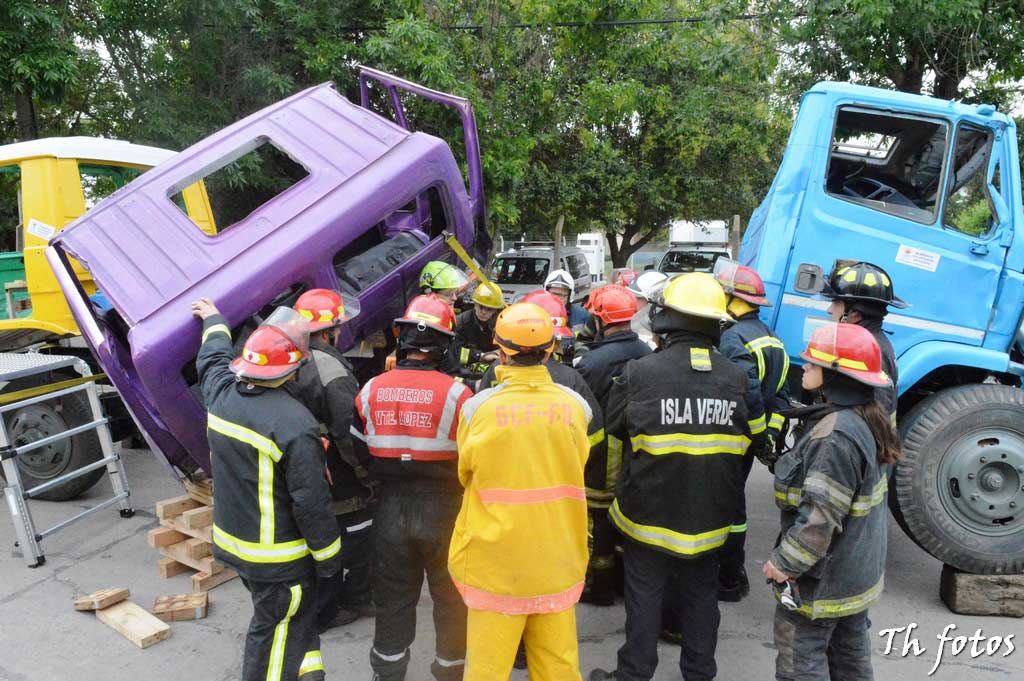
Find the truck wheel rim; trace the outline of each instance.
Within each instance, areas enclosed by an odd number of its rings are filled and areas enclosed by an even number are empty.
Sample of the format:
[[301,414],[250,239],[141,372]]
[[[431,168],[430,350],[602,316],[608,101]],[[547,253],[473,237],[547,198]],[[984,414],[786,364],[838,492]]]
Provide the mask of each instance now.
[[1004,536],[1016,533],[1024,526],[1024,437],[1020,434],[1000,428],[990,428],[973,431],[960,437],[947,451],[940,462],[938,480],[939,497],[947,513],[959,524],[970,531],[987,536]]
[[[67,430],[67,426],[61,415],[50,405],[44,403],[27,406],[17,411],[11,423],[10,429],[15,446],[20,447]],[[69,464],[72,453],[72,443],[70,439],[64,439],[19,455],[17,461],[20,471],[37,479],[50,479],[64,472]]]

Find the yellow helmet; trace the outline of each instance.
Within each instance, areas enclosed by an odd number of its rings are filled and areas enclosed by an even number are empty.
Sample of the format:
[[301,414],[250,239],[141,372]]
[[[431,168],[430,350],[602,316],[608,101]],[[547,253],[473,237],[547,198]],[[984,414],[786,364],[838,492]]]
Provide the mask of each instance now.
[[498,316],[495,325],[494,341],[507,355],[515,355],[520,353],[549,352],[553,349],[555,328],[551,316],[541,307],[532,303],[516,303],[504,309]]
[[721,285],[710,273],[694,272],[680,275],[671,280],[664,289],[661,304],[680,313],[727,322],[734,321],[727,311],[727,296]]
[[505,307],[505,303],[501,291],[498,286],[490,282],[482,282],[476,288],[472,296],[472,302],[476,303],[482,306],[495,309],[501,309]]

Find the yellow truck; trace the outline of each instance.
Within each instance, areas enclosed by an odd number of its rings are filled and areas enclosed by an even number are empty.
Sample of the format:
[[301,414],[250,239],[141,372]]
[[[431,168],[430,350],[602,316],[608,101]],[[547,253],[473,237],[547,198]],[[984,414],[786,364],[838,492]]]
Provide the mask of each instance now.
[[[139,175],[175,155],[173,151],[102,138],[70,137],[42,139],[0,146],[0,219],[8,223],[0,227],[14,228],[14,251],[0,253],[0,281],[4,288],[0,304],[0,353],[31,352],[79,356],[92,365],[92,356],[83,343],[60,288],[43,254],[51,238],[92,206]],[[83,393],[77,392],[45,402],[32,404],[3,415],[12,442],[21,446],[87,422],[90,412]],[[45,482],[100,458],[100,448],[95,432],[88,431],[18,456],[19,472],[28,487]],[[206,233],[216,234],[212,210],[202,183],[185,188],[179,199],[181,206]],[[31,376],[0,383],[0,401],[42,386],[76,378],[76,374],[58,373]],[[72,498],[89,488],[105,473],[103,468],[42,493],[41,498],[60,500]],[[104,402],[116,440],[132,431],[131,421],[113,390],[107,390]],[[75,271],[88,295],[97,294],[89,273],[76,265]]]

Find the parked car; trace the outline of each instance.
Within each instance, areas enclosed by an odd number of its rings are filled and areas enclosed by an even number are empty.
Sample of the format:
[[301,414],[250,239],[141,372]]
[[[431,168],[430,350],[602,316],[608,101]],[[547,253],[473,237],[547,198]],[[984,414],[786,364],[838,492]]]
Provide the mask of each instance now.
[[528,293],[542,287],[545,279],[550,272],[556,269],[566,269],[573,278],[575,283],[574,302],[581,300],[589,294],[592,282],[591,271],[585,254],[579,247],[566,245],[560,248],[560,263],[554,267],[554,246],[553,242],[533,241],[531,242],[516,242],[513,248],[496,256],[492,262],[490,269],[492,280],[500,286],[506,303],[515,302]]
[[[447,230],[480,259],[489,251],[477,130],[470,102],[364,67],[360,72],[361,103],[348,102],[330,83],[308,89],[256,113],[195,144],[101,202],[52,240],[46,254],[81,332],[155,450],[180,469],[210,468],[204,408],[197,397],[195,359],[200,343],[200,325],[190,314],[190,302],[204,295],[213,299],[233,327],[233,337],[238,339],[279,305],[290,305],[303,290],[316,287],[338,288],[359,297],[362,313],[344,327],[339,348],[375,349],[368,361],[384,360],[392,322],[416,293],[420,270],[428,260],[455,259],[441,236]],[[440,138],[410,130],[401,101],[412,94],[455,109],[464,124],[469,190],[449,146]],[[228,201],[218,195],[219,173],[240,159],[276,173],[277,193],[252,201]],[[216,219],[217,233],[208,235],[177,202],[179,191],[203,179]],[[73,273],[76,260],[110,301],[107,309],[94,304]],[[370,88],[382,88],[399,124],[369,108]]]

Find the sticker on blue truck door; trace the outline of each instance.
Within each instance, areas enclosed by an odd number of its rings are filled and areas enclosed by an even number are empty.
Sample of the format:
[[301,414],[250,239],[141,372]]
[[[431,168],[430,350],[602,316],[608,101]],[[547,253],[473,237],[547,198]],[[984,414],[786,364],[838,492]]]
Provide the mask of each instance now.
[[901,244],[898,249],[895,261],[915,268],[924,270],[935,273],[940,260],[939,254]]

